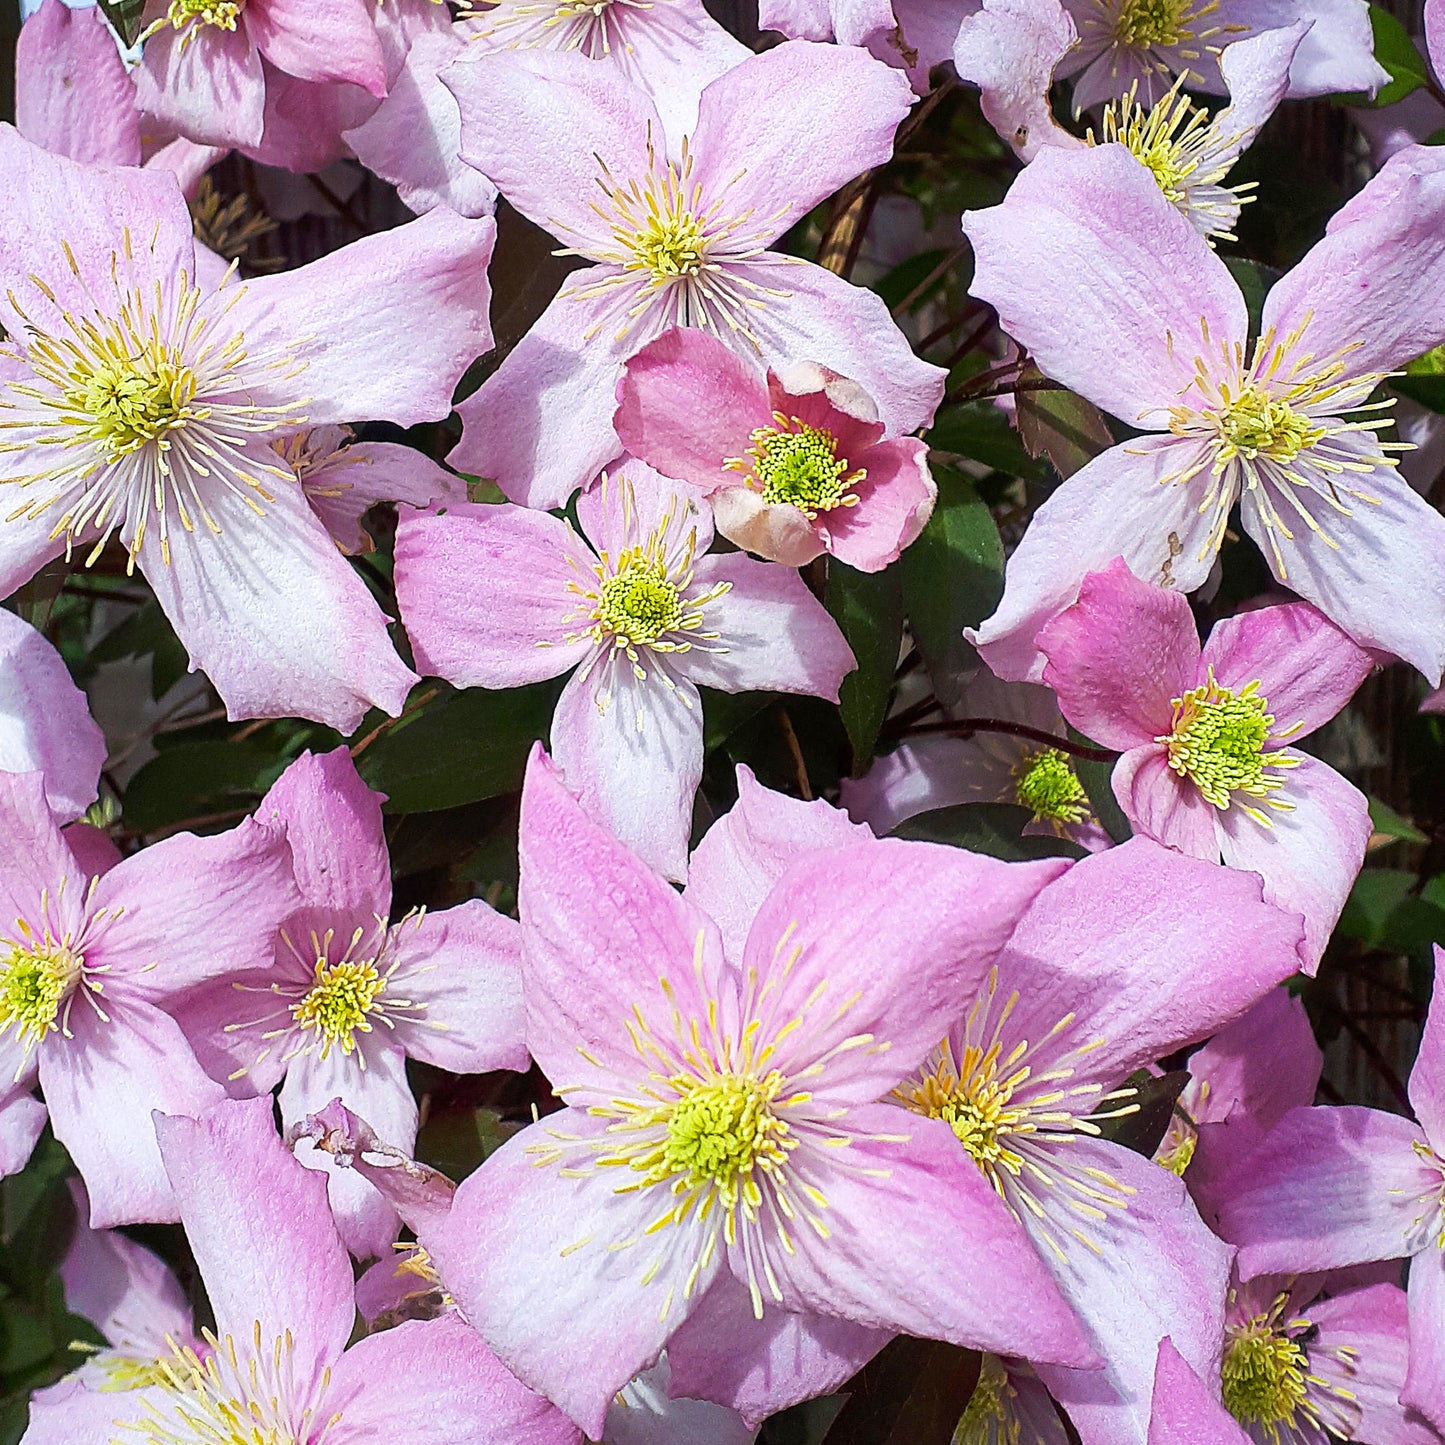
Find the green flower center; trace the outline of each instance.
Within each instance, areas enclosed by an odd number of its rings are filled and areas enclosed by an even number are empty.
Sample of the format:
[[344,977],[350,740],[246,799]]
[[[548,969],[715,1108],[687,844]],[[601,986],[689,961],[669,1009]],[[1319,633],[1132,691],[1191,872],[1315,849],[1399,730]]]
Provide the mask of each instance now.
[[1302,1348],[1274,1327],[1275,1312],[1253,1318],[1247,1325],[1231,1328],[1222,1364],[1223,1402],[1241,1424],[1270,1426],[1292,1421],[1296,1411],[1307,1398],[1308,1357]]
[[1020,805],[1030,810],[1036,820],[1062,824],[1077,824],[1085,820],[1089,812],[1087,796],[1067,755],[1058,749],[1044,748],[1025,758],[1015,771],[1015,796]]
[[171,0],[166,19],[175,29],[180,30],[192,23],[214,26],[229,31],[235,31],[240,13],[244,8],[245,0]]
[[1192,33],[1188,25],[1192,0],[1122,0],[1115,26],[1115,39],[1120,45],[1143,48],[1154,46],[1173,47],[1190,38]]
[[694,276],[702,270],[705,258],[706,240],[701,222],[679,202],[665,210],[651,209],[643,226],[630,237],[630,246],[634,255],[633,268],[646,270],[651,274],[654,284],[660,286],[684,277]]
[[1015,1089],[1029,1077],[1029,1068],[1004,1074],[1009,1061],[1000,1058],[997,1047],[984,1052],[966,1053],[963,1072],[955,1072],[946,1060],[895,1094],[911,1110],[946,1122],[972,1160],[992,1176],[997,1166],[1014,1173],[1021,1161],[1008,1144],[1009,1136],[1027,1130],[1028,1108],[1010,1107]]
[[[1191,103],[1181,92],[1183,77],[1152,108],[1138,104],[1135,89],[1105,107],[1102,119],[1102,143],[1122,143],[1150,171],[1163,194],[1176,206],[1185,200],[1185,183],[1197,173],[1210,119],[1208,111]],[[1198,177],[1202,181],[1215,181],[1219,173]],[[1092,130],[1088,138],[1093,143]]]
[[685,620],[683,602],[678,588],[668,577],[665,562],[635,552],[626,558],[616,574],[602,582],[595,617],[602,630],[633,646],[654,644],[667,632],[681,629]]
[[72,368],[64,396],[66,403],[80,413],[81,434],[102,447],[114,459],[161,438],[197,416],[190,408],[197,386],[195,374],[167,349],[153,343],[133,358],[85,360]]
[[813,520],[818,513],[857,504],[858,498],[849,490],[867,475],[861,468],[850,472],[848,460],[837,455],[837,439],[828,431],[775,412],[776,426],[755,429],[751,437],[752,444],[747,459],[730,459],[725,466],[752,473],[767,505],[793,505]]
[[772,1105],[783,1080],[775,1072],[761,1079],[740,1075],[723,1075],[705,1084],[689,1079],[675,1080],[686,1092],[669,1113],[660,1161],[639,1161],[650,1166],[650,1182],[679,1176],[686,1191],[711,1186],[725,1209],[730,1209],[740,1196],[757,1192],[752,1180],[755,1169],[776,1167],[786,1161],[789,1127],[773,1113]]
[[979,1377],[973,1394],[955,1430],[951,1445],[990,1445],[994,1442],[1014,1438],[1005,1433],[1008,1422],[1007,1403],[1014,1394],[1002,1362],[995,1355],[983,1354]]
[[1223,462],[1238,456],[1251,461],[1260,457],[1286,465],[1325,436],[1325,428],[1312,424],[1309,418],[1294,411],[1288,403],[1273,397],[1253,383],[1246,383],[1238,394],[1216,418],[1222,445],[1219,456]]
[[371,960],[358,962],[347,960],[333,965],[317,961],[313,987],[291,1010],[298,1027],[313,1031],[321,1041],[323,1058],[334,1045],[349,1055],[355,1050],[355,1032],[371,1032],[369,1017],[387,983]]
[[[1297,760],[1276,752],[1266,760],[1264,749],[1275,720],[1267,710],[1267,700],[1257,692],[1259,681],[1252,682],[1238,693],[1216,685],[1211,669],[1207,683],[1173,700],[1173,731],[1155,740],[1165,744],[1170,768],[1191,780],[1216,808],[1227,809],[1235,792],[1262,799],[1283,786],[1282,780],[1266,775],[1266,767],[1285,768],[1297,765]],[[1262,819],[1256,810],[1247,810]]]
[[60,1010],[74,989],[81,973],[83,959],[64,945],[48,942],[29,946],[12,946],[8,958],[0,969],[0,1033],[13,1027],[17,1036],[28,1048],[56,1029]]

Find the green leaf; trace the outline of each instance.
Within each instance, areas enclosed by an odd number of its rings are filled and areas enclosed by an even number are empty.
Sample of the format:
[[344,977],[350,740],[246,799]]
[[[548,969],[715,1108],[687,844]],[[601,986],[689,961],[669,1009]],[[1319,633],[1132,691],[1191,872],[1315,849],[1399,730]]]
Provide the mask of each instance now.
[[1374,834],[1391,841],[1404,841],[1412,843],[1428,843],[1428,837],[1407,819],[1376,798],[1370,797],[1368,801],[1369,814]]
[[995,610],[1003,590],[1004,552],[997,525],[968,478],[950,468],[937,468],[939,495],[935,510],[920,536],[902,555],[903,604],[913,634],[934,681],[935,690],[943,701],[952,703],[958,675],[973,659],[973,648],[964,640],[963,629],[978,625]]
[[913,816],[894,829],[891,837],[948,844],[1009,861],[1024,861],[1050,857],[1083,858],[1086,851],[1070,840],[1048,834],[1026,835],[1023,830],[1033,817],[1027,809],[1013,804],[984,802],[960,804],[931,810]]
[[1395,374],[1389,380],[1388,384],[1391,390],[1414,401],[1432,412],[1445,414],[1445,375],[1435,374],[1418,374],[1407,371],[1405,375]]
[[252,741],[213,740],[180,742],[164,748],[133,777],[123,797],[123,816],[128,827],[143,833],[189,820],[251,807],[279,775],[286,761]]
[[1358,875],[1337,925],[1338,931],[1369,946],[1402,953],[1424,952],[1434,943],[1445,943],[1445,889],[1415,894],[1415,874],[1407,870],[1366,868]]
[[833,560],[829,562],[826,598],[828,607],[853,652],[859,666],[842,681],[839,709],[852,747],[854,776],[861,776],[871,760],[881,726],[886,715],[900,651],[903,627],[902,570],[898,563],[877,574],[865,574]]
[[1117,1118],[1100,1121],[1100,1131],[1103,1137],[1146,1157],[1152,1157],[1166,1135],[1176,1101],[1190,1080],[1187,1070],[1177,1070],[1157,1076],[1142,1068],[1128,1077],[1125,1086],[1136,1090],[1136,1097],[1131,1102],[1139,1106],[1136,1111]]
[[[1113,792],[1112,775],[1117,761],[1097,761],[1074,754],[1070,759],[1076,775],[1084,789],[1095,816],[1105,831],[1116,844],[1126,841],[1132,836],[1132,829]],[[1072,740],[1093,745],[1085,736],[1070,726],[1068,733]]]
[[[872,283],[871,287],[891,309],[896,308],[927,280],[949,253],[936,248],[921,252],[906,259]],[[909,311],[916,310],[947,281],[947,272],[943,271],[910,303]]]
[[1375,60],[1390,74],[1390,81],[1372,98],[1361,103],[1377,108],[1394,104],[1429,82],[1430,73],[1428,64],[1400,21],[1378,5],[1370,4],[1370,15],[1373,33]]
[[1004,412],[987,400],[948,405],[940,414],[925,438],[931,450],[950,454],[974,461],[1009,475],[1037,479],[1043,475],[1043,467],[1029,456],[1017,432]]
[[[1060,389],[1041,389],[1016,391],[1016,412],[1019,434],[1029,455],[1035,457],[1046,456],[1062,478],[1066,479],[1115,443],[1103,414],[1091,403],[1071,391]],[[1030,363],[1019,376],[1022,382],[1043,381],[1043,375]]]
[[776,698],[776,693],[756,692],[732,694],[702,687],[700,691],[703,711],[705,752],[710,752],[723,745],[734,732],[754,717]]
[[896,1337],[844,1387],[849,1398],[824,1438],[825,1445],[948,1445],[977,1384],[982,1361],[979,1353],[942,1342],[904,1336]]
[[1242,293],[1247,307],[1249,332],[1251,336],[1258,336],[1262,326],[1262,314],[1265,297],[1270,287],[1280,274],[1278,270],[1245,257],[1237,256],[1225,256],[1225,264]]
[[386,813],[429,812],[461,806],[518,789],[531,745],[546,736],[558,687],[549,683],[529,687],[498,691],[474,689],[448,695],[383,734],[358,759],[359,772],[370,787],[387,794]]
[[145,0],[98,0],[99,7],[127,50],[132,48],[141,36]]

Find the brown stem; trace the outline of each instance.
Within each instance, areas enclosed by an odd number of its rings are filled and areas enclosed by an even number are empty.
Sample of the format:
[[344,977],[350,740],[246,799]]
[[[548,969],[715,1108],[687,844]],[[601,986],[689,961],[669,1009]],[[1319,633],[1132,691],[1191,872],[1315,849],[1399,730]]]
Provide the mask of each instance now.
[[955,735],[966,738],[978,732],[993,732],[1019,736],[1083,759],[1096,762],[1113,762],[1120,755],[1113,750],[1078,743],[1045,730],[1009,720],[993,718],[964,718],[955,720],[918,725],[909,729],[904,735],[908,738],[936,734]]
[[783,735],[793,761],[801,798],[805,801],[812,801],[814,797],[799,740],[786,708],[780,703],[777,710]]

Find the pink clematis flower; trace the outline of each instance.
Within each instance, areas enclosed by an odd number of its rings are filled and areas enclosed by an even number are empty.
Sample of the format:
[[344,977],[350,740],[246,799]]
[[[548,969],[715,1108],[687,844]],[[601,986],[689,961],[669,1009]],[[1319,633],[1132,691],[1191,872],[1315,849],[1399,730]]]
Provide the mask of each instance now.
[[1418,1122],[1358,1106],[1291,1109],[1236,1169],[1218,1212],[1223,1235],[1240,1246],[1239,1271],[1243,1278],[1284,1271],[1324,1271],[1372,1261],[1411,1257],[1408,1284],[1410,1352],[1401,1402],[1445,1431],[1445,950],[1436,947],[1434,996],[1407,1091]]
[[[273,955],[228,968],[166,1003],[207,1067],[236,1092],[267,1094],[279,1081],[282,1122],[291,1124],[337,1097],[373,1121],[387,1141],[409,1151],[415,1142],[419,1113],[404,1070],[408,1056],[460,1073],[526,1068],[516,924],[477,899],[440,912],[417,912],[391,924],[391,880],[379,796],[364,787],[344,747],[324,756],[302,755],[275,784],[257,812],[263,823],[284,828],[292,849],[302,907],[283,922]],[[389,1252],[398,1216],[379,1194],[354,1173],[331,1174],[331,1203],[344,1240],[361,1257]]]
[[795,571],[737,553],[704,556],[713,534],[707,507],[638,462],[579,498],[578,515],[585,541],[564,520],[516,506],[454,506],[444,516],[403,518],[396,541],[396,591],[419,667],[460,687],[509,688],[573,672],[552,718],[552,745],[566,778],[588,809],[659,871],[682,878],[693,807],[703,763],[703,723],[698,686],[728,691],[774,690],[837,698],[839,685],[855,661],[836,624]]
[[1076,863],[1037,895],[984,980],[963,993],[944,1041],[897,1086],[892,1097],[903,1110],[948,1124],[955,1146],[942,1164],[957,1188],[984,1179],[1005,1204],[1084,1325],[1105,1364],[1101,1371],[1074,1371],[1024,1352],[1088,1445],[1144,1442],[1158,1341],[1168,1335],[1195,1369],[1206,1371],[1216,1364],[1231,1253],[1202,1223],[1181,1182],[1158,1165],[1099,1135],[1102,1123],[1133,1111],[1130,1072],[1222,1027],[1295,969],[1300,922],[1263,901],[1259,881],[1136,839]]
[[145,11],[150,24],[136,81],[141,107],[193,142],[256,151],[262,143],[271,91],[292,82],[357,85],[378,99],[386,94],[386,64],[373,13],[375,5],[367,0],[328,0],[324,6],[300,0],[152,0]]
[[273,949],[276,930],[295,904],[290,851],[280,831],[249,820],[230,832],[203,839],[179,834],[125,859],[96,879],[82,872],[51,816],[39,775],[0,775],[0,1076],[27,1086],[38,1076],[55,1134],[71,1153],[90,1192],[92,1225],[174,1220],[176,1205],[157,1150],[150,1115],[157,1108],[194,1113],[223,1097],[224,1091],[205,1074],[176,1022],[160,1006],[165,992],[204,976],[220,959],[237,968],[258,967]]
[[384,1437],[398,1445],[422,1445],[441,1439],[476,1445],[581,1445],[576,1429],[543,1400],[519,1384],[486,1349],[476,1333],[454,1318],[408,1321],[347,1346],[356,1315],[351,1265],[325,1205],[325,1184],[290,1155],[273,1130],[270,1099],[220,1102],[195,1118],[157,1116],[155,1128],[190,1246],[214,1312],[217,1329],[203,1335],[204,1350],[177,1343],[154,1367],[154,1384],[124,1393],[84,1392],[69,1401],[70,1441],[145,1437],[186,1445],[232,1439],[240,1420],[256,1440],[316,1441],[323,1430],[327,1445],[358,1445]]
[[1074,76],[1073,102],[1076,113],[1137,88],[1138,97],[1148,105],[1160,99],[1178,75],[1189,87],[1220,94],[1222,57],[1229,47],[1264,31],[1306,23],[1311,27],[1291,66],[1289,95],[1302,97],[1341,92],[1376,92],[1390,77],[1374,58],[1373,36],[1367,6],[1359,0],[1161,0],[1063,0],[1076,24],[1081,43],[1060,68],[1060,77]]
[[1043,675],[1069,721],[1089,737],[1123,752],[1111,779],[1116,797],[1136,831],[1194,856],[1257,872],[1264,880],[1266,899],[1306,919],[1305,971],[1313,974],[1359,870],[1372,829],[1365,797],[1331,768],[1292,746],[1338,713],[1372,670],[1373,659],[1308,604],[1295,603],[1244,612],[1218,624],[1201,650],[1189,604],[1179,593],[1140,582],[1121,560],[1084,578],[1077,601],[1041,630],[1036,643],[1049,661]]
[[189,213],[172,177],[137,171],[100,171],[50,155],[0,128],[0,171],[13,186],[9,225],[0,244],[1,317],[6,331],[0,489],[10,494],[0,518],[0,592],[8,595],[52,557],[77,553],[89,563],[115,534],[144,573],[197,667],[205,669],[234,717],[297,715],[351,731],[371,704],[396,714],[415,678],[391,649],[384,615],[339,552],[274,446],[303,425],[319,426],[369,416],[406,424],[447,415],[456,379],[490,342],[486,272],[495,230],[491,220],[466,222],[443,212],[357,243],[296,271],[216,288],[198,283]]
[[[1094,1360],[1068,1310],[996,1194],[980,1174],[943,1181],[956,1143],[945,1125],[874,1102],[925,1055],[960,991],[976,980],[1029,898],[1066,863],[1008,864],[933,845],[870,841],[807,856],[771,889],[748,930],[741,967],[728,953],[718,925],[586,816],[539,753],[530,767],[522,802],[520,891],[529,1046],[567,1105],[510,1140],[459,1188],[450,1214],[426,1236],[432,1258],[463,1311],[507,1364],[598,1438],[612,1395],[692,1321],[706,1333],[705,1312],[718,1311],[734,1351],[750,1354],[787,1313],[825,1314],[868,1329],[910,1332],[1086,1366]],[[678,1355],[669,1348],[673,1389],[698,1395],[695,1378],[680,1384]]]
[[1388,370],[1437,344],[1445,329],[1445,161],[1429,147],[1403,154],[1332,219],[1327,236],[1268,293],[1259,343],[1249,346],[1245,301],[1225,266],[1121,145],[1078,151],[1045,148],[1019,177],[1002,206],[964,217],[978,262],[972,292],[998,306],[1003,327],[1034,355],[1041,369],[1147,434],[1103,453],[1068,479],[1037,512],[1008,566],[1004,599],[975,637],[990,666],[1003,677],[1039,679],[1044,663],[1033,639],[1047,619],[1074,601],[1083,577],[1122,556],[1137,576],[1188,592],[1203,584],[1225,535],[1234,502],[1276,576],[1363,645],[1403,657],[1436,682],[1445,663],[1445,520],[1396,476],[1388,448],[1374,434],[1385,422],[1358,413]]
[[[859,50],[790,42],[745,60],[703,89],[696,127],[686,139],[668,132],[649,96],[615,70],[573,54],[538,51],[467,54],[444,74],[462,109],[462,158],[486,175],[515,207],[594,265],[577,272],[495,374],[459,407],[465,432],[450,460],[461,470],[495,479],[511,499],[542,508],[559,505],[619,455],[612,422],[614,388],[626,359],[673,324],[709,329],[742,354],[779,369],[807,359],[855,380],[871,395],[890,434],[907,433],[928,422],[941,397],[944,373],[914,356],[880,298],[820,268],[767,248],[813,206],[860,172],[886,160],[912,98],[904,79]],[[553,143],[560,129],[570,137],[565,148]]]
[[45,637],[13,612],[0,609],[0,773],[37,773],[43,775],[46,800],[60,823],[76,819],[97,797],[100,774],[106,759],[106,739],[90,715],[86,696],[75,684],[61,656]]
[[628,362],[619,386],[614,428],[625,449],[659,472],[692,483],[709,496],[717,529],[736,544],[773,561],[799,567],[826,552],[860,571],[877,572],[896,560],[924,528],[938,494],[927,465],[927,446],[915,437],[887,440],[872,400],[860,386],[810,361],[766,376],[712,335],[677,327],[647,345]]
[[[1221,183],[1287,93],[1291,63],[1309,27],[1303,22],[1288,29],[1272,29],[1227,46],[1219,62],[1222,83],[1231,103],[1213,115],[1182,94],[1182,78],[1152,105],[1139,101],[1133,90],[1104,107],[1099,133],[1101,143],[1120,142],[1150,171],[1166,198],[1207,238],[1233,239],[1233,226],[1252,186],[1228,187]],[[1072,148],[1096,143],[1092,127],[1084,142],[1055,122],[1048,100],[1056,68],[1077,43],[1073,22],[1059,0],[984,0],[984,9],[963,23],[953,50],[960,77],[980,87],[983,114],[1025,162],[1046,144]]]
[[759,25],[797,39],[820,41],[835,39],[840,45],[865,46],[879,59],[907,71],[916,92],[927,92],[930,69],[948,59],[961,21],[976,9],[978,0],[759,0]]

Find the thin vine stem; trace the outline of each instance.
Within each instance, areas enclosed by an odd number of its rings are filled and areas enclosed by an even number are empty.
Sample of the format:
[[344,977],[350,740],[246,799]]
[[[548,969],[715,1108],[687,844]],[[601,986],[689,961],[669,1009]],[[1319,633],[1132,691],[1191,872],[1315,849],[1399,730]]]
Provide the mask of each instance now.
[[907,738],[940,734],[967,737],[980,732],[993,732],[1022,737],[1088,761],[1101,762],[1113,762],[1120,755],[1113,750],[1091,746],[1058,736],[1046,730],[1003,719],[980,717],[921,724],[911,728],[903,735]]

